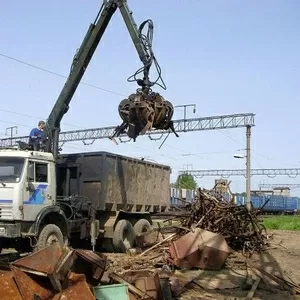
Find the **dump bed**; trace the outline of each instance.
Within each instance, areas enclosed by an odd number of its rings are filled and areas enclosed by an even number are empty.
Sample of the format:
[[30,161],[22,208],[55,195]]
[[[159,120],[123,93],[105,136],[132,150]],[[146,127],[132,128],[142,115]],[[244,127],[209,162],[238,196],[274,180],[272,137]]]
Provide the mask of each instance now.
[[57,190],[58,196],[66,196],[74,194],[83,195],[90,199],[95,207],[99,210],[114,211],[118,210],[139,211],[151,211],[149,212],[164,211],[169,206],[170,198],[170,178],[171,168],[167,166],[123,156],[106,152],[94,152],[88,153],[65,154],[60,156],[57,163]]

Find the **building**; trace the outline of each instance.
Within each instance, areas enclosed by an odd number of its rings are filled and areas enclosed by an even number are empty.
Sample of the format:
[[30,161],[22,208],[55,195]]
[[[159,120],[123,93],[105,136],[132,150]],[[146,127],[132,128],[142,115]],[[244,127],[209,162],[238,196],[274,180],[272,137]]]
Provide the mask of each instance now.
[[215,182],[215,191],[223,195],[228,193],[229,191],[228,192],[228,187],[229,183],[228,180],[224,179],[216,179]]
[[288,187],[277,187],[273,188],[273,193],[274,195],[283,196],[290,196],[290,188]]

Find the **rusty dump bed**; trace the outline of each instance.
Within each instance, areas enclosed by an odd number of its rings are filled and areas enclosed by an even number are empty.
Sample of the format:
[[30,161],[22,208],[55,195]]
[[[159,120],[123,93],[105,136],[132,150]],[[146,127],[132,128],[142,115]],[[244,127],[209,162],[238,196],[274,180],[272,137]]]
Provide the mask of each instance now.
[[169,186],[171,169],[169,166],[161,165],[124,156],[106,152],[94,152],[88,153],[65,154],[61,155],[57,162],[57,192],[58,196],[83,195],[89,198],[98,210],[114,211],[118,210],[141,211],[148,211],[153,212],[164,211],[169,206],[170,192]]

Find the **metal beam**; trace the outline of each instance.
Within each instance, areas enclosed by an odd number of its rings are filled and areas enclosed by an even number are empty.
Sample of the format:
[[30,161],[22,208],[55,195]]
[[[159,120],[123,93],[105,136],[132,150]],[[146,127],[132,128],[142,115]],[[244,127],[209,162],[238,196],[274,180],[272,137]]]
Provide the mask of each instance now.
[[[246,113],[242,114],[236,114],[216,116],[196,118],[173,120],[176,132],[188,132],[209,130],[239,128],[251,126],[251,127],[255,126],[254,121],[255,114],[251,113]],[[89,141],[108,138],[112,136],[116,127],[116,126],[89,129],[60,132],[60,142],[63,143],[74,141]],[[15,144],[19,141],[26,142],[28,141],[28,136],[23,136],[21,137],[5,138],[0,140],[0,147],[10,146],[11,144]],[[170,133],[170,131],[164,130],[152,130],[145,133],[150,137],[153,135],[162,135]],[[119,137],[127,137],[126,132]]]
[[[188,174],[192,175],[196,177],[212,176],[216,177],[221,176],[219,177],[240,176],[245,176],[246,178],[246,170],[244,169],[232,169],[224,170],[226,169],[222,169],[220,170],[189,170],[179,171],[179,174]],[[258,175],[272,177],[274,177],[278,175],[286,175],[290,177],[295,177],[299,175],[300,175],[300,168],[285,168],[281,169],[251,169],[250,174],[251,176]]]
[[286,188],[293,189],[300,188],[300,184],[259,184],[259,189],[267,189]]

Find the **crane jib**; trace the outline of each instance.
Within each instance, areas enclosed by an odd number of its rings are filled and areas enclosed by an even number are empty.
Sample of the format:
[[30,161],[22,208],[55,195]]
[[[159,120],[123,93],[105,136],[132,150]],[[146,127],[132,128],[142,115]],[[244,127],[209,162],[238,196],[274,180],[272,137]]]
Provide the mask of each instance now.
[[[138,135],[142,135],[147,131],[153,129],[165,130],[170,129],[176,134],[172,120],[174,109],[172,104],[164,99],[160,94],[152,91],[152,88],[157,85],[166,90],[166,86],[161,75],[161,69],[157,61],[152,48],[153,30],[154,26],[152,20],[149,19],[145,21],[138,27],[135,22],[126,0],[109,0],[103,2],[95,20],[89,27],[80,47],[77,51],[72,63],[70,73],[62,90],[48,118],[45,131],[44,148],[46,152],[52,152],[56,157],[59,151],[58,145],[59,141],[60,123],[87,68],[113,14],[119,8],[123,19],[143,66],[127,79],[128,82],[136,82],[138,86],[136,92],[120,102],[118,109],[119,114],[122,120],[122,124],[117,127],[112,137],[113,138],[125,133],[131,138],[136,139]],[[150,69],[153,64],[156,68],[157,76],[156,80],[150,80],[149,75]],[[143,33],[147,26],[148,28],[147,32]]]

